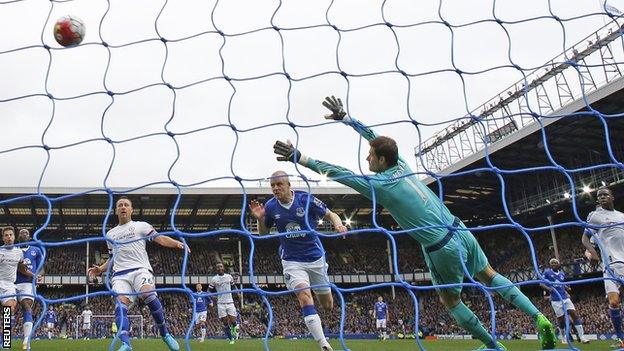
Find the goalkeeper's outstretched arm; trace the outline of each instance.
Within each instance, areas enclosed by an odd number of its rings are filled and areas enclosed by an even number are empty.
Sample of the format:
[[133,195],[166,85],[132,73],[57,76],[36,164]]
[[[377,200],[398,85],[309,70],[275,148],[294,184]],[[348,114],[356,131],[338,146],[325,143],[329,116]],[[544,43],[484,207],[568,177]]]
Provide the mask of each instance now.
[[322,104],[325,107],[331,111],[332,113],[324,116],[325,119],[340,121],[351,126],[358,133],[367,140],[370,141],[380,136],[370,128],[364,125],[359,121],[348,116],[344,110],[343,105],[341,99],[332,96],[330,97],[326,97]]
[[277,161],[288,161],[300,164],[320,174],[322,174],[340,183],[350,187],[362,194],[370,198],[371,186],[368,180],[364,179],[364,176],[358,175],[346,168],[328,163],[323,161],[315,160],[304,155],[291,144],[290,141],[285,142],[277,141],[274,145],[274,153],[278,155]]

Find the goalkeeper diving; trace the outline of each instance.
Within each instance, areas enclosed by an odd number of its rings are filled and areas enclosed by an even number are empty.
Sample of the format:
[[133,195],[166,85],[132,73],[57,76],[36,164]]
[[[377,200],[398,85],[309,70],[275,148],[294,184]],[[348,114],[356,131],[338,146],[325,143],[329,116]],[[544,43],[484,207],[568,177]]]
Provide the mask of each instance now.
[[322,104],[332,112],[324,118],[343,122],[350,126],[369,142],[370,150],[367,158],[369,169],[374,175],[358,175],[345,168],[305,156],[289,142],[277,141],[273,147],[279,161],[289,161],[297,163],[352,188],[361,194],[372,200],[374,195],[375,201],[387,209],[403,230],[411,230],[407,233],[421,244],[426,263],[430,270],[433,283],[437,285],[456,285],[437,289],[443,304],[459,325],[483,342],[482,349],[506,349],[500,342],[496,342],[475,314],[462,302],[460,293],[465,276],[464,265],[468,274],[490,287],[521,311],[532,317],[536,324],[543,349],[555,349],[556,339],[553,325],[517,287],[491,267],[476,239],[459,218],[455,217],[439,198],[417,178],[408,165],[399,155],[396,141],[386,136],[380,136],[357,120],[347,115],[343,108],[342,101],[332,96],[325,99]]

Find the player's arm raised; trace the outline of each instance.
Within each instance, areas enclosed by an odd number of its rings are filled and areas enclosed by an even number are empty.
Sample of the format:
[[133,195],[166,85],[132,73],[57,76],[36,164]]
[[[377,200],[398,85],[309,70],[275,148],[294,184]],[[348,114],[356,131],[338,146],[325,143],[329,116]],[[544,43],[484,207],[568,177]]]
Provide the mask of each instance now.
[[265,234],[269,233],[269,229],[266,225],[265,220],[266,214],[264,206],[256,200],[251,200],[249,205],[251,213],[256,219],[258,224],[258,228],[259,234]]
[[191,252],[190,248],[186,247],[185,244],[179,241],[164,235],[157,235],[153,240],[153,241],[162,246],[167,248],[171,248],[183,250],[186,249],[189,253]]
[[[325,107],[331,111],[331,113],[324,116],[325,119],[340,121],[350,126],[369,142],[378,137],[378,134],[370,128],[358,120],[347,115],[344,109],[341,99],[333,96],[329,97],[326,97],[322,104]],[[398,162],[406,164],[404,165],[407,166],[407,164],[399,154]]]
[[370,198],[370,185],[368,181],[364,179],[362,175],[357,175],[350,170],[343,167],[331,164],[326,162],[313,159],[304,155],[289,142],[277,141],[274,145],[274,153],[278,155],[277,161],[288,161],[299,164],[312,170],[317,173],[322,174],[340,183],[350,187],[364,195]]
[[377,133],[376,133],[370,128],[364,125],[359,121],[348,116],[344,110],[344,108],[341,99],[333,96],[329,97],[326,97],[322,104],[325,107],[331,111],[331,114],[324,115],[325,119],[340,121],[351,126],[353,128],[363,137],[367,140],[370,141],[378,137]]
[[325,219],[331,222],[336,232],[343,233],[348,231],[347,227],[342,224],[342,220],[341,219],[337,214],[332,211],[328,209],[327,209],[323,219]]

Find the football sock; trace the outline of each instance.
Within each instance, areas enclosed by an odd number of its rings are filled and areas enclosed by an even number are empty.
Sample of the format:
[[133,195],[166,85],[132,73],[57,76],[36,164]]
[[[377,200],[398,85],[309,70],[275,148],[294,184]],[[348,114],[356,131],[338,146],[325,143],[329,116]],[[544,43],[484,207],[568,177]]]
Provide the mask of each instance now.
[[490,287],[496,287],[507,286],[507,287],[494,290],[507,301],[516,307],[523,312],[534,318],[540,313],[533,303],[515,286],[505,277],[497,273],[492,279]]

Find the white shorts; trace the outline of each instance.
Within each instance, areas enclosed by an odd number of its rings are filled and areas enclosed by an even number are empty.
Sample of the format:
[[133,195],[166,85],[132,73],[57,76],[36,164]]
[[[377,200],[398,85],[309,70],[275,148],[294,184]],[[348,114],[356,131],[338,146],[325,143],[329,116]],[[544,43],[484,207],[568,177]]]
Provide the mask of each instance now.
[[91,329],[91,324],[90,322],[88,323],[83,323],[82,325],[82,329],[85,330]]
[[16,300],[16,296],[8,297],[10,295],[15,295],[16,293],[16,289],[14,284],[8,283],[0,283],[0,296],[4,296],[0,298],[0,302],[3,304],[11,300]]
[[54,323],[48,322],[47,324],[47,328],[49,329],[53,329],[55,325]]
[[207,311],[202,311],[204,312],[199,312],[195,313],[197,314],[196,324],[200,322],[205,322],[207,319]]
[[[294,290],[299,285],[304,284],[308,286],[321,285],[329,285],[330,283],[327,273],[328,265],[326,262],[324,257],[323,257],[313,262],[298,262],[282,260],[283,272],[286,285],[289,290]],[[327,286],[328,287],[322,287],[314,288],[313,291],[318,294],[327,294],[331,292],[331,288]]]
[[237,316],[237,312],[234,303],[218,303],[217,306],[218,318],[223,318],[229,315],[230,316],[236,317]]
[[[20,283],[15,285],[17,294],[30,295],[34,295],[32,287],[32,283]],[[20,302],[25,299],[35,300],[34,299],[34,297],[28,296],[19,296],[18,299]]]
[[[111,281],[112,290],[118,294],[123,295],[126,293],[137,293],[141,291],[141,287],[147,285],[154,286],[154,275],[146,268],[139,268],[141,269],[113,277]],[[136,301],[137,295],[124,295],[132,301]]]
[[561,301],[551,301],[551,304],[554,310],[556,317],[560,317],[564,315],[565,311],[574,310],[575,310],[575,306],[569,298],[567,298]]
[[376,319],[376,328],[378,329],[382,328],[386,328],[386,319]]
[[[619,293],[619,289],[620,285],[617,281],[610,279],[605,279],[604,281],[605,289],[606,293]],[[624,264],[612,264],[610,267],[613,272],[617,278],[624,279]],[[608,278],[613,278],[605,268],[604,270],[603,277]]]

